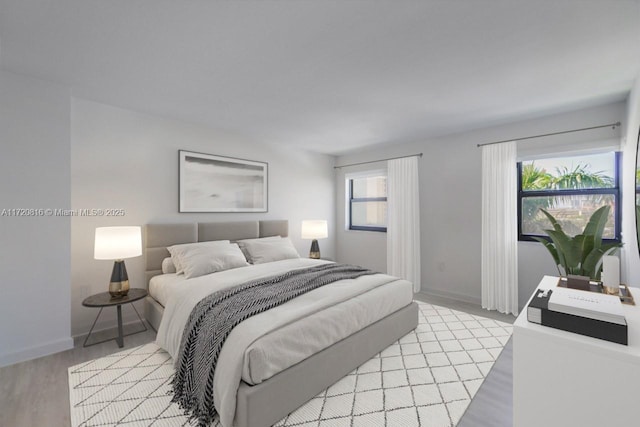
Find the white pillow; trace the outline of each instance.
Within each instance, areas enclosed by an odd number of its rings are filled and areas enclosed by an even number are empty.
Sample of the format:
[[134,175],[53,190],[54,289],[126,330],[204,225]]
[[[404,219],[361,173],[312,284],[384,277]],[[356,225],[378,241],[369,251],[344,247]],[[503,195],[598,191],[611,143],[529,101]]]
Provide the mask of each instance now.
[[299,258],[299,255],[289,238],[282,238],[277,240],[275,239],[270,240],[262,239],[249,242],[244,242],[245,248],[249,261],[253,264],[259,264],[288,259]]
[[174,263],[171,257],[168,257],[163,259],[162,264],[162,272],[163,274],[167,274],[176,273],[176,268]]
[[225,245],[227,245],[231,242],[228,240],[221,240],[217,241],[211,241],[174,245],[167,248],[171,255],[174,264],[176,269],[177,274],[183,273],[184,269],[182,263],[184,258],[192,251],[198,248],[209,247],[215,247]]
[[250,255],[246,248],[246,245],[250,245],[254,242],[269,241],[281,240],[283,238],[278,235],[277,236],[265,237],[262,238],[244,239],[236,241],[246,258],[249,263],[253,263]]
[[224,245],[196,247],[189,251],[187,255],[182,257],[182,261],[183,272],[186,279],[194,278],[208,274],[249,265],[237,244],[228,243]]

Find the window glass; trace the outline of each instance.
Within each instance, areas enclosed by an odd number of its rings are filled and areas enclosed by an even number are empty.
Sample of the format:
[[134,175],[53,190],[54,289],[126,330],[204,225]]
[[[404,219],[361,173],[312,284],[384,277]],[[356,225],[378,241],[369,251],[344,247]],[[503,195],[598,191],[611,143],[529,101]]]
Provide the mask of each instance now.
[[534,160],[522,162],[522,190],[527,191],[571,189],[615,188],[615,170],[616,164],[614,152],[599,154]]
[[352,198],[369,198],[386,197],[386,176],[376,176],[372,177],[356,178],[352,180],[353,186]]
[[620,153],[608,152],[590,155],[570,156],[524,161],[518,164],[519,180],[519,240],[532,240],[531,236],[546,236],[545,230],[553,227],[541,209],[545,210],[557,220],[568,235],[580,235],[594,211],[606,204],[611,207],[603,235],[603,239],[620,240],[620,218],[619,205],[620,201],[619,176]]
[[615,239],[615,197],[612,193],[602,195],[580,195],[558,196],[529,197],[522,199],[522,234],[537,235],[546,235],[544,230],[553,228],[549,220],[539,208],[545,209],[559,222],[566,234],[573,236],[581,233],[592,215],[597,209],[606,204],[612,206],[603,234],[603,239]]
[[387,203],[386,201],[373,201],[369,202],[352,202],[351,223],[352,226],[367,227],[386,227]]
[[387,175],[379,174],[374,175],[351,178],[347,180],[349,196],[348,209],[349,229],[353,230],[374,231],[386,231],[387,215]]

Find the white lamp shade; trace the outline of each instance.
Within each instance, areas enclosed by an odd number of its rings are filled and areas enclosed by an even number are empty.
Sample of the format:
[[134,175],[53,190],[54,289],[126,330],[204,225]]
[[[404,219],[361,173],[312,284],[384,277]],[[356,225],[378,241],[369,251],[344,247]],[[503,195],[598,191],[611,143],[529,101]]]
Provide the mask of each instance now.
[[100,260],[115,260],[129,258],[142,255],[141,231],[141,227],[137,226],[124,226],[122,227],[100,227],[95,229],[95,235],[94,258]]
[[301,239],[319,239],[328,237],[328,226],[326,220],[302,220]]

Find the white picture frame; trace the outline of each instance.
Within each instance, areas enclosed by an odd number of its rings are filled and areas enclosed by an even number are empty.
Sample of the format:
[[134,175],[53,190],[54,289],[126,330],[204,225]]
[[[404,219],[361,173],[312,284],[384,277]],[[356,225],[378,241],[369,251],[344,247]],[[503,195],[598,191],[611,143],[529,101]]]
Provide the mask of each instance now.
[[268,212],[268,163],[264,162],[207,154],[183,150],[179,150],[179,212]]

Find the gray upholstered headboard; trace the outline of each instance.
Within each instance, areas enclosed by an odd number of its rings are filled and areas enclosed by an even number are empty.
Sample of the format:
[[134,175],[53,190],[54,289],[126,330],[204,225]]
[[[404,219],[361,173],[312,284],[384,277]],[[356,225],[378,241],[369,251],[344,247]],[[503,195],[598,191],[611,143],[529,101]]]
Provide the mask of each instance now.
[[162,273],[161,267],[163,259],[171,255],[166,248],[175,244],[190,243],[217,240],[237,240],[280,235],[284,237],[288,237],[288,220],[267,220],[265,221],[215,222],[160,224],[147,224],[145,228],[145,275],[147,285],[151,278]]

